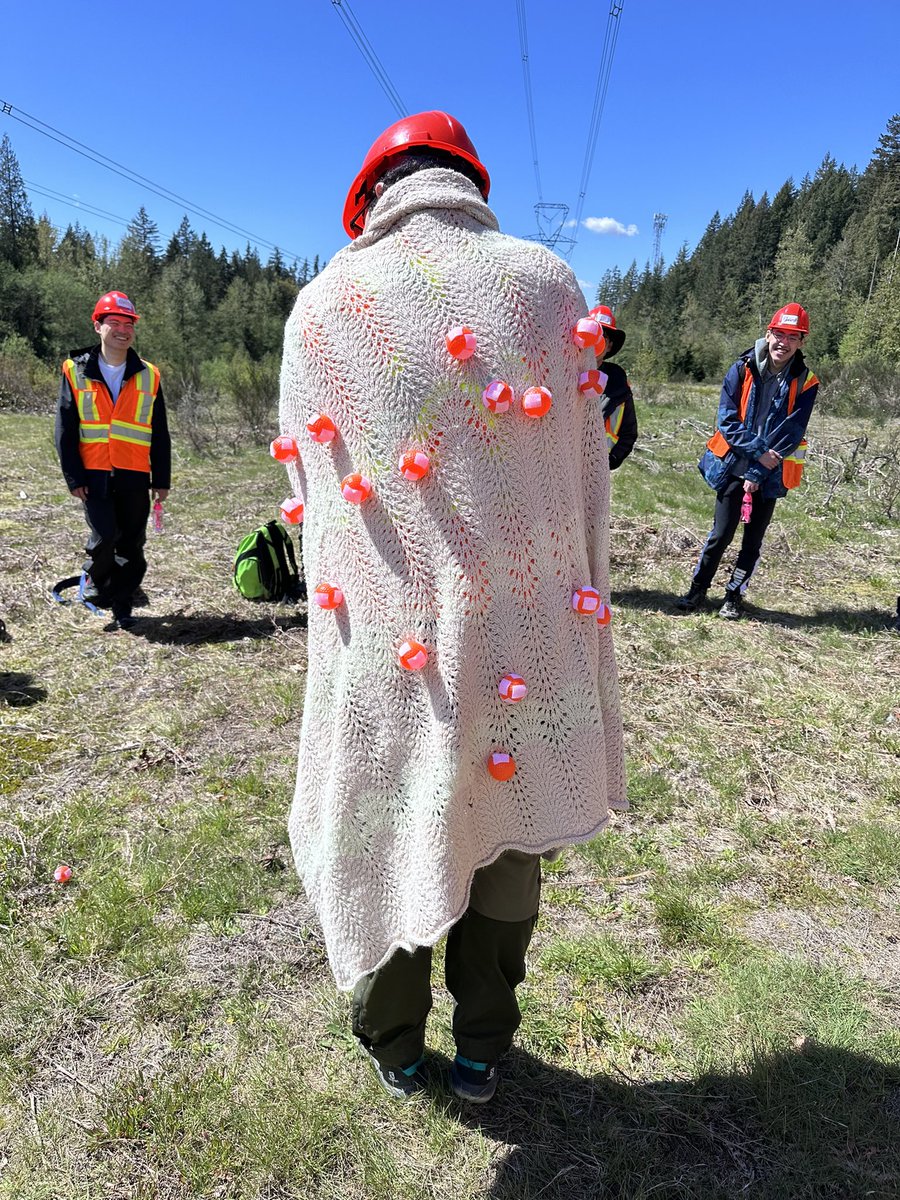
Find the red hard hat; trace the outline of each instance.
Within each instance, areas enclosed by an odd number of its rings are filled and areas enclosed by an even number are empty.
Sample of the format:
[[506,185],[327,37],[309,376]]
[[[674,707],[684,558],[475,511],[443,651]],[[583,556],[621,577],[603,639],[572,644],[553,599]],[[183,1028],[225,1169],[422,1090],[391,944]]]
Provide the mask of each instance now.
[[798,303],[789,303],[777,311],[773,316],[768,326],[769,330],[778,330],[805,334],[809,334],[809,320],[807,312]]
[[606,329],[616,330],[616,321],[611,309],[605,305],[598,305],[590,310],[590,314]]
[[111,314],[129,317],[136,321],[140,319],[131,301],[124,293],[117,291],[112,291],[105,294],[98,299],[92,315],[92,320],[97,320],[102,316]]
[[423,147],[443,150],[470,163],[481,177],[481,191],[484,198],[489,198],[490,178],[462,124],[451,115],[440,111],[428,111],[402,118],[387,128],[376,140],[368,151],[360,171],[350,188],[343,212],[343,225],[349,236],[355,239],[363,230],[366,212],[371,202],[372,190],[379,177],[384,174],[392,158],[398,157],[413,147]]

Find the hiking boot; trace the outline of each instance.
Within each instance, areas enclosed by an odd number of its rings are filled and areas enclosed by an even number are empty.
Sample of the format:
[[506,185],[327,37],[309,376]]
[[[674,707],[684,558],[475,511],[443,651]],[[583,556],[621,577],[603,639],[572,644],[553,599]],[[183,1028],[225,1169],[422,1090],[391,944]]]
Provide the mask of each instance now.
[[707,589],[692,583],[688,592],[676,600],[675,605],[680,611],[691,612],[695,611],[706,603]]
[[745,614],[743,599],[740,592],[734,592],[726,591],[725,599],[723,604],[718,613],[718,616],[727,620],[737,620],[742,618]]
[[397,1099],[408,1099],[425,1091],[429,1081],[428,1071],[424,1064],[424,1057],[406,1068],[390,1067],[380,1063],[370,1052],[364,1051],[372,1062],[377,1080],[388,1094]]
[[451,1087],[455,1095],[460,1099],[471,1103],[482,1104],[491,1100],[495,1093],[499,1079],[497,1062],[476,1062],[457,1054],[451,1067],[450,1076]]

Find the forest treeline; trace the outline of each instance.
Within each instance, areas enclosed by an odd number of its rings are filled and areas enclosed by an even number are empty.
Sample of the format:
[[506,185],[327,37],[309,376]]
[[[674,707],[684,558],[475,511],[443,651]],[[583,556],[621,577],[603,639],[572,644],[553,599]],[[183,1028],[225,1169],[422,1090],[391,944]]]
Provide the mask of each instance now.
[[797,301],[809,311],[812,333],[803,351],[823,379],[848,389],[882,390],[897,412],[900,348],[900,116],[891,117],[866,168],[860,172],[826,156],[817,171],[796,186],[788,179],[772,198],[745,193],[733,215],[714,214],[693,254],[683,246],[671,264],[607,270],[599,285],[596,301],[610,305],[628,336],[620,360],[636,382],[664,380],[719,381],[728,365],[762,333],[772,313],[786,302]]

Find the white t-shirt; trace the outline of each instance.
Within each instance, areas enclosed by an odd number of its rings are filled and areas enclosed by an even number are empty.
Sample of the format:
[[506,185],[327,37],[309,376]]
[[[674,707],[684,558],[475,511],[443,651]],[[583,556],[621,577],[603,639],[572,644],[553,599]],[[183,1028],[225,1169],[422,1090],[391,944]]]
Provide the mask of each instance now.
[[101,373],[108,388],[114,404],[117,400],[122,385],[126,362],[116,366],[111,365],[100,355],[98,359]]

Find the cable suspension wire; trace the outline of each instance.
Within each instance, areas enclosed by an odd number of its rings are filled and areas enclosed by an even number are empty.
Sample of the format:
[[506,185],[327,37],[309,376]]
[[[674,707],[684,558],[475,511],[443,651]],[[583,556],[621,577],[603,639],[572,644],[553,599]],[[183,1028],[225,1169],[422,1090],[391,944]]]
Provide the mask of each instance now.
[[90,215],[102,217],[126,227],[129,223],[127,219],[96,207],[86,202],[73,200],[71,197],[27,180],[22,180],[28,191],[70,206],[82,211]]
[[599,132],[619,30],[619,19],[624,6],[624,0],[612,0],[609,11],[595,90],[594,100],[588,134],[573,228],[572,249],[577,240],[587,189],[591,173]]
[[348,0],[331,0],[332,6],[344,25],[379,84],[400,118],[408,115],[408,111],[399,95],[382,63],[350,7]]
[[543,201],[538,154],[533,102],[533,98],[528,50],[526,17],[524,0],[516,0],[519,39],[521,51],[527,114],[528,120],[538,201]]
[[0,114],[10,117],[27,127],[132,183],[136,183],[170,203],[174,203],[232,233],[247,237],[250,242],[273,251],[278,250],[292,260],[299,261],[306,256],[285,249],[192,202],[87,145],[6,101],[0,101]]

